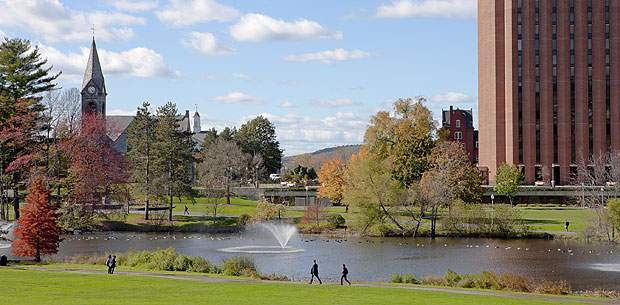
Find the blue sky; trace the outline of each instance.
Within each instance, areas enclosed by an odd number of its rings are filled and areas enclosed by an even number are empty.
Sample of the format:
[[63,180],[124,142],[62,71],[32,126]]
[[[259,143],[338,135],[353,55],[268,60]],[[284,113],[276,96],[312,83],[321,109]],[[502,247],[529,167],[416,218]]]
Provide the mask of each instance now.
[[237,126],[258,115],[264,115],[276,125],[279,141],[287,156],[331,146],[361,143],[370,116],[381,110],[389,110],[392,100],[423,95],[438,120],[442,108],[446,109],[452,104],[461,108],[477,110],[477,51],[476,0],[301,1],[269,0],[242,1],[186,0],[110,0],[106,1],[0,0],[0,36],[27,38],[36,44],[55,69],[64,71],[58,83],[65,88],[80,87],[92,35],[91,26],[95,24],[95,36],[108,91],[107,104],[108,114],[131,114],[145,100],[156,106],[173,100],[181,111],[198,109],[202,119],[202,128]]

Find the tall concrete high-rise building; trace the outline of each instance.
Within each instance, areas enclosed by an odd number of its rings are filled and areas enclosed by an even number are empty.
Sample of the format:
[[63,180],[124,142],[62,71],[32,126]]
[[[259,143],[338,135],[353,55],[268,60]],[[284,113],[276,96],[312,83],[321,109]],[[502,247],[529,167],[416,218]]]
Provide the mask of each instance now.
[[503,162],[523,167],[527,183],[542,180],[553,180],[558,184],[568,184],[577,171],[575,164],[582,158],[594,154],[604,153],[610,149],[620,149],[620,0],[478,0],[479,112],[479,165],[486,168],[492,185],[497,166]]

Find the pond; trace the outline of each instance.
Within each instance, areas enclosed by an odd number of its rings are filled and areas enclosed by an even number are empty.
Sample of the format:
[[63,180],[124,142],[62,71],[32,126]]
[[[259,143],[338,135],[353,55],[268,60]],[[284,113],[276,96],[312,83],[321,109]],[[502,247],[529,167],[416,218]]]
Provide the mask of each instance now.
[[[236,255],[246,255],[254,257],[261,273],[272,273],[283,274],[294,280],[308,280],[313,258],[317,260],[320,267],[320,274],[323,279],[334,280],[339,278],[341,264],[345,263],[349,270],[351,279],[361,281],[388,281],[394,272],[414,273],[419,276],[431,274],[443,275],[448,267],[458,273],[476,273],[482,271],[497,273],[513,273],[554,281],[566,279],[575,290],[600,288],[620,290],[620,248],[603,243],[583,243],[565,240],[524,239],[512,240],[475,238],[438,238],[434,240],[426,238],[348,238],[344,239],[299,235],[291,239],[287,246],[304,250],[281,254],[237,254],[220,251],[224,248],[247,246],[279,246],[275,238],[250,234],[233,234],[129,233],[109,232],[80,235],[65,235],[56,258],[68,257],[78,254],[102,254],[106,252],[123,252],[132,248],[144,250],[173,247],[176,251],[188,255],[201,256],[219,265],[223,259]],[[0,242],[0,254],[9,254],[10,248],[6,242]]]

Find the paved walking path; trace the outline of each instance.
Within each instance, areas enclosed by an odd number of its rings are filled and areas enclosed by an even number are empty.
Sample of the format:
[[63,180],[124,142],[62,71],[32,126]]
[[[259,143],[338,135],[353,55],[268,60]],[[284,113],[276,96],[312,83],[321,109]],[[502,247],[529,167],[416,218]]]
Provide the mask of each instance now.
[[[561,302],[580,302],[586,304],[610,304],[619,305],[620,301],[611,299],[591,299],[579,297],[566,297],[546,295],[540,295],[525,293],[509,293],[490,291],[481,291],[477,290],[441,288],[414,286],[391,286],[369,283],[354,283],[355,286],[360,286],[395,289],[404,289],[430,291],[468,295],[478,295],[530,299],[540,299]],[[274,283],[296,285],[307,285],[307,282],[289,281],[278,281],[226,278],[203,276],[189,276],[172,274],[168,274],[144,272],[120,271],[116,271],[115,274],[124,275],[144,276],[160,278],[167,278],[193,281],[210,283],[223,282],[269,283]],[[86,274],[104,274],[105,270],[82,270],[56,269],[21,267],[7,267],[14,269],[46,271],[68,272]],[[326,285],[339,285],[336,283],[326,283]]]

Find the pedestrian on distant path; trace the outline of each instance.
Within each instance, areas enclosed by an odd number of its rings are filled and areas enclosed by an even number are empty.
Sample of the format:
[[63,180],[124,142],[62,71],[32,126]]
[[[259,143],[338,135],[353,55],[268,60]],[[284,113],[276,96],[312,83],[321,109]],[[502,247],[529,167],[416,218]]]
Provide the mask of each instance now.
[[566,230],[568,233],[569,229],[569,224],[570,224],[568,220],[566,220],[565,225]]
[[112,255],[109,255],[108,259],[106,261],[106,265],[108,268],[108,269],[107,273],[110,274],[112,273],[112,266],[111,268],[112,262]]
[[110,274],[113,274],[116,266],[116,255],[114,255],[111,261],[110,266]]
[[184,211],[184,216],[185,214],[189,215],[188,208],[185,204]]
[[341,285],[343,285],[343,280],[344,280],[348,283],[349,287],[351,284],[349,280],[347,278],[348,273],[348,269],[346,268],[345,264],[342,264],[342,272],[341,281]]
[[311,270],[311,279],[309,283],[309,284],[313,284],[312,283],[315,276],[319,282],[319,284],[322,284],[322,282],[320,278],[319,279],[318,265],[316,262],[316,260],[313,260],[313,264]]

